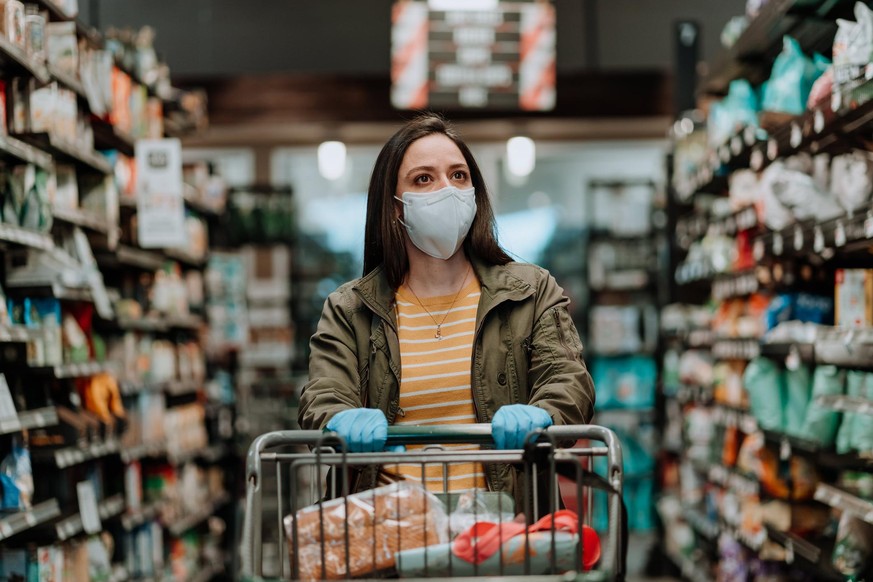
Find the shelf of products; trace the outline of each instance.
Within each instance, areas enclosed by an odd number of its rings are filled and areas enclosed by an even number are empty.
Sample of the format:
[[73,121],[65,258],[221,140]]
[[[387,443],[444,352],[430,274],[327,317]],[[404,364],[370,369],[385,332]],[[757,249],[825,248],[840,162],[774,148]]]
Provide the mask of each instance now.
[[213,500],[200,511],[182,517],[166,524],[168,531],[174,536],[179,537],[189,530],[195,527],[213,515],[217,509],[218,509],[230,500],[229,494],[222,494]]
[[52,499],[37,504],[29,509],[6,514],[0,514],[0,541],[45,524],[61,515],[60,507],[56,499]]
[[[85,531],[82,516],[77,514],[59,521],[55,526],[56,535],[59,541],[64,541],[76,536]],[[116,495],[97,504],[99,518],[103,521],[109,520],[122,514],[125,507],[125,500],[123,495]]]
[[[807,575],[819,581],[869,576],[858,564],[849,564],[844,553],[857,549],[849,531],[859,531],[850,520],[873,518],[867,483],[873,470],[873,394],[869,393],[873,358],[873,272],[869,258],[873,239],[873,167],[869,155],[869,134],[873,129],[872,54],[858,62],[851,48],[864,34],[848,39],[871,16],[869,3],[771,0],[747,16],[747,26],[720,60],[712,63],[699,90],[724,97],[707,104],[707,113],[687,112],[674,130],[674,149],[671,155],[671,215],[676,227],[670,246],[675,266],[669,323],[662,332],[668,347],[662,361],[665,423],[662,431],[672,444],[661,474],[679,504],[687,503],[685,519],[696,535],[682,550],[721,570],[767,563],[775,576]],[[809,63],[809,85],[782,84],[785,62]],[[713,341],[691,343],[689,330],[704,328]],[[681,540],[665,528],[665,555]],[[832,64],[812,55],[815,50],[834,57]],[[720,514],[717,545],[712,520]],[[686,566],[685,577],[697,575]]]

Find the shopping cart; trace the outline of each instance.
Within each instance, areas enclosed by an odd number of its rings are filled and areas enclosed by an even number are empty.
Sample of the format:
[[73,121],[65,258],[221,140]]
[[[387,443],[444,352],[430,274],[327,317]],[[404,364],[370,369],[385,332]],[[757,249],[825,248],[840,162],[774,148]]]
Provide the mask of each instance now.
[[[395,487],[418,487],[422,508],[425,544],[406,552],[402,545],[422,532],[398,529],[378,540],[380,551],[391,545],[388,575],[414,578],[535,575],[553,580],[624,580],[627,545],[627,519],[622,499],[622,449],[612,430],[596,425],[554,426],[528,434],[524,450],[456,450],[457,445],[493,445],[490,424],[427,427],[389,427],[387,447],[408,446],[403,452],[350,453],[336,433],[307,430],[275,431],[257,437],[248,450],[246,500],[241,549],[242,575],[244,580],[385,577],[384,563],[377,561],[376,518],[359,511],[361,493],[351,495],[357,471],[400,464],[421,466],[423,478],[427,467],[438,465],[443,475],[440,492],[424,492],[422,485],[405,481]],[[476,525],[463,534],[474,559],[456,557],[459,540],[452,529],[461,503],[458,493],[448,493],[448,475],[453,465],[466,462],[515,466],[528,493],[521,509],[512,507],[511,496],[475,491],[462,516],[477,524],[481,521],[497,522],[490,533]],[[609,526],[592,540],[589,526],[594,511],[603,511]],[[353,560],[372,551],[373,571],[356,572]],[[378,511],[381,492],[396,485],[375,488],[365,501]],[[447,526],[430,508],[436,506],[454,509]],[[500,539],[485,561],[484,541],[490,536]],[[266,529],[272,529],[270,565],[264,554]],[[587,562],[586,544],[598,546],[596,564]],[[569,514],[572,536],[556,527],[560,516],[565,525]],[[401,521],[399,512],[385,523]],[[383,507],[400,506],[389,499]],[[547,499],[546,507],[531,499]],[[530,525],[547,523],[541,531]],[[307,555],[316,565],[305,565]],[[267,506],[275,491],[272,507]]]

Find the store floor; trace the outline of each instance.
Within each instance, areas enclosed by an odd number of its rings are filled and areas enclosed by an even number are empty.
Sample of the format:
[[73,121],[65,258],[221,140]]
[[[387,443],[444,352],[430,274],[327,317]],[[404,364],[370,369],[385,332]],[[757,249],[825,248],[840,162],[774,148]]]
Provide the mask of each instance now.
[[652,533],[631,533],[629,536],[629,544],[627,558],[627,582],[681,582],[681,579],[668,576],[664,576],[650,577],[645,574],[646,567],[650,557],[651,549],[657,538],[656,534]]

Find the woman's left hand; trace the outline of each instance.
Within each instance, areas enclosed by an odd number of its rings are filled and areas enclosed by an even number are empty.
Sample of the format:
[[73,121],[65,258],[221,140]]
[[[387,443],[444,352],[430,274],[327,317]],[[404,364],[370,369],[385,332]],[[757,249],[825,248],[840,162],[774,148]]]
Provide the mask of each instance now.
[[526,436],[532,431],[546,428],[554,423],[546,411],[539,407],[521,404],[514,404],[501,407],[495,414],[492,421],[492,434],[496,447],[503,450],[523,448]]

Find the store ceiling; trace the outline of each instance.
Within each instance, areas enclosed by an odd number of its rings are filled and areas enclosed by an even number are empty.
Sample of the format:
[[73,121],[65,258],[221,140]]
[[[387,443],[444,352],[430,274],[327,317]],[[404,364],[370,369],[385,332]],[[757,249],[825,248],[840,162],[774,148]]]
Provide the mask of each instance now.
[[[389,103],[390,29],[391,0],[260,0],[251,3],[232,0],[92,0],[81,3],[83,20],[98,27],[152,25],[157,32],[156,47],[167,59],[176,83],[208,88],[212,130],[200,138],[204,145],[249,143],[252,138],[267,145],[277,139],[303,143],[324,139],[314,134],[342,131],[358,136],[361,128],[384,124],[392,127],[407,114],[392,110]],[[490,120],[508,117],[516,128],[524,120],[527,131],[571,139],[603,138],[637,132],[637,137],[652,137],[653,124],[639,123],[641,119],[657,120],[656,137],[662,137],[673,110],[673,30],[677,20],[692,19],[702,26],[701,59],[710,59],[719,49],[718,36],[725,21],[744,10],[745,0],[555,0],[557,19],[558,104],[554,112],[532,116],[494,112],[447,112],[453,117],[486,123]],[[593,127],[611,128],[605,135]],[[591,123],[606,118],[610,123]]]

